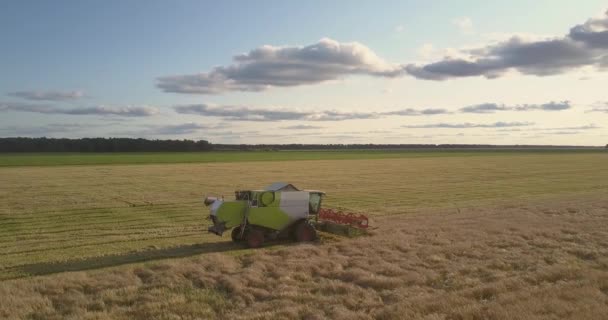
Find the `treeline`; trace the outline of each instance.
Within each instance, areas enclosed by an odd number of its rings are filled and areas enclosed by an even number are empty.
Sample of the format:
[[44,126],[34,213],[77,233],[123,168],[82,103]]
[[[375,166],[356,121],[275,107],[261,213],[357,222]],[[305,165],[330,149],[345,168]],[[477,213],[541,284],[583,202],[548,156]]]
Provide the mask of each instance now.
[[452,149],[546,149],[596,149],[602,147],[588,146],[565,146],[543,145],[501,145],[479,144],[279,144],[213,144],[213,150],[220,151],[270,151],[293,150],[396,150],[419,149],[435,149],[439,150]]
[[280,144],[212,144],[205,140],[194,141],[190,140],[154,140],[126,138],[83,138],[79,139],[35,138],[0,138],[0,152],[181,152],[204,151],[270,151],[293,150],[393,150],[416,149],[435,149],[439,150],[452,149],[593,149],[601,147],[529,145],[447,144]]
[[208,141],[202,140],[198,141],[186,140],[155,140],[124,138],[83,138],[79,139],[33,138],[0,138],[0,152],[162,152],[209,151],[213,148]]

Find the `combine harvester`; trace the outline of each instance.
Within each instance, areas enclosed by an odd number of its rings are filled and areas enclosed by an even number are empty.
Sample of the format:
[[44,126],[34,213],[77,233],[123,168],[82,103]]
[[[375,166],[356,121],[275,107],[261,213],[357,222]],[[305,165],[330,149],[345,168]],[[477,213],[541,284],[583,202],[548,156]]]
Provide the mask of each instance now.
[[368,218],[362,215],[321,208],[321,203],[325,193],[321,191],[311,190],[300,190],[291,184],[283,183],[275,183],[262,190],[241,190],[235,192],[235,200],[227,201],[214,197],[206,197],[204,201],[205,205],[210,207],[210,218],[214,224],[207,230],[220,236],[227,230],[232,229],[231,234],[232,240],[236,242],[245,242],[251,248],[259,247],[267,240],[283,238],[290,238],[298,242],[309,242],[317,239],[317,228],[324,231],[349,235],[364,232],[368,227]]

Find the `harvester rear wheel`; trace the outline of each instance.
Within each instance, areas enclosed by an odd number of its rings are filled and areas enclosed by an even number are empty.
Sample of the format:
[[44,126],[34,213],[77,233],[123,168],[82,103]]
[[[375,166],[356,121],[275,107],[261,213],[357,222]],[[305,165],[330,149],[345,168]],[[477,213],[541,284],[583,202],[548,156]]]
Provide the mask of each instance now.
[[316,230],[311,224],[306,221],[302,221],[296,225],[295,232],[295,240],[298,242],[309,242],[313,241],[317,239],[317,235]]
[[242,226],[238,226],[234,228],[233,228],[231,233],[231,237],[234,242],[240,242],[244,240],[245,235],[244,234],[242,238],[241,236],[242,230]]
[[254,228],[250,228],[250,229],[246,231],[245,239],[249,248],[256,248],[261,247],[264,242],[264,234],[261,230]]

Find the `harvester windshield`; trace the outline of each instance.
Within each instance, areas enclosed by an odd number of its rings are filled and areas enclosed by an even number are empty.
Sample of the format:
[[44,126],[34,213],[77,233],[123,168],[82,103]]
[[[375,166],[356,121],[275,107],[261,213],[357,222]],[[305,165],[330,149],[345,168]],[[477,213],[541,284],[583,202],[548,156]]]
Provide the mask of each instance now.
[[322,193],[312,192],[311,191],[309,198],[309,213],[312,214],[317,214],[319,210],[321,205]]

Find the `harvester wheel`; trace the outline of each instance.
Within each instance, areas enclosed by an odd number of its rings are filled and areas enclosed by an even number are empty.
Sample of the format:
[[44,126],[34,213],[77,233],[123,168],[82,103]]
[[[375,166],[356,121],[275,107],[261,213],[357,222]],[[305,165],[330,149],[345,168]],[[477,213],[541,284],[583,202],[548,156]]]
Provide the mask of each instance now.
[[264,234],[261,230],[253,228],[250,229],[246,231],[245,239],[249,248],[257,248],[261,246],[264,242]]
[[242,226],[238,226],[233,228],[231,233],[231,237],[234,242],[241,242],[245,236],[241,237],[242,230]]
[[305,221],[301,221],[303,222],[298,223],[295,230],[295,240],[298,242],[309,242],[313,241],[317,239],[317,235],[316,230],[311,224]]

